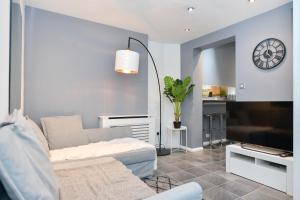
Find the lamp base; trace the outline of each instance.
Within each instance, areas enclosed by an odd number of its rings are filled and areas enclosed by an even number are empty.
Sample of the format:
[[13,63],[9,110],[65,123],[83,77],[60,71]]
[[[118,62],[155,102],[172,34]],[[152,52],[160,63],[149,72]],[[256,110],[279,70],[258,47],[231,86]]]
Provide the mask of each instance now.
[[170,149],[164,148],[157,148],[156,150],[157,152],[157,156],[163,156],[170,155]]

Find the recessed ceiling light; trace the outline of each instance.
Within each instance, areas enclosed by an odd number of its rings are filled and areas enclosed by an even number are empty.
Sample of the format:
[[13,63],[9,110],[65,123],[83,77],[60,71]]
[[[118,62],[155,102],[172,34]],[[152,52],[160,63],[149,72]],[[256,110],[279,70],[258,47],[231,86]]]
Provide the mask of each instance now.
[[254,3],[256,1],[254,0],[247,0],[251,3]]
[[186,28],[185,30],[186,32],[190,32],[192,30],[190,28]]
[[196,8],[192,7],[188,7],[187,10],[189,12],[191,12]]

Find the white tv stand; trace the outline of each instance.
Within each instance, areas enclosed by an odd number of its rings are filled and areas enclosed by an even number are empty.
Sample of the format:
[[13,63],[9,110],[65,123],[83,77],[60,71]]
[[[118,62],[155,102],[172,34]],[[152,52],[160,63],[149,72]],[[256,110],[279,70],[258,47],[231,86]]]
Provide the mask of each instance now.
[[246,178],[268,186],[281,191],[285,192],[289,195],[293,195],[293,157],[285,157],[285,158],[260,152],[250,150],[242,148],[239,144],[235,144],[226,146],[226,172],[232,173]]

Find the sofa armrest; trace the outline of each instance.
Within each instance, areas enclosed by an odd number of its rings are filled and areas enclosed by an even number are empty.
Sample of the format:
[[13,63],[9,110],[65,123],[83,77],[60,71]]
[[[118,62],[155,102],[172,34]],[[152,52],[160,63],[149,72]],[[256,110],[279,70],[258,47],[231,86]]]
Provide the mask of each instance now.
[[93,143],[101,141],[107,141],[118,138],[132,137],[132,131],[130,127],[118,127],[114,128],[103,128],[89,129],[85,129],[83,130],[88,136],[89,143]]
[[192,182],[174,188],[165,192],[160,193],[153,196],[145,199],[146,200],[202,200],[202,195],[203,195],[201,186],[197,183],[196,182]]

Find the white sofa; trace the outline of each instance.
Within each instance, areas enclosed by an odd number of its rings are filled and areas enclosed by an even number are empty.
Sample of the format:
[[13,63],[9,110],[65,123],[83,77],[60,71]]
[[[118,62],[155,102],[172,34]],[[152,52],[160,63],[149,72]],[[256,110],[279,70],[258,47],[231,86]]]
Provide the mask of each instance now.
[[49,150],[50,160],[54,163],[72,160],[79,160],[92,159],[102,157],[112,157],[122,162],[127,168],[131,170],[134,175],[141,177],[145,177],[153,174],[153,172],[156,168],[157,159],[155,147],[148,143],[132,138],[131,130],[129,127],[115,128],[111,128],[83,129],[81,117],[78,115],[73,116],[46,117],[41,119],[43,130],[48,142],[50,151]]
[[[111,157],[102,157],[93,159],[65,161],[62,163],[51,163],[47,154],[47,142],[41,131],[35,123],[31,121],[22,120],[22,123],[17,122],[0,124],[0,200],[13,200],[26,199],[35,200],[39,199],[48,200],[56,200],[111,199],[117,199],[114,197],[121,197],[125,200],[136,200],[140,199],[151,200],[202,200],[202,188],[196,183],[191,183],[180,186],[166,192],[158,194],[148,188],[147,185],[135,176],[120,162]],[[74,190],[78,195],[72,195]]]

